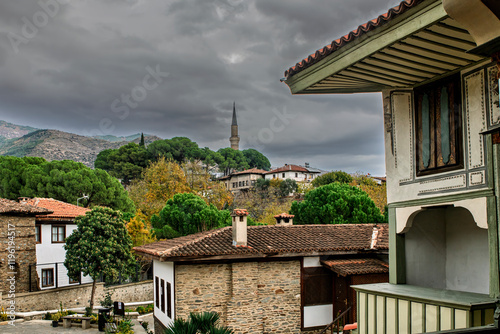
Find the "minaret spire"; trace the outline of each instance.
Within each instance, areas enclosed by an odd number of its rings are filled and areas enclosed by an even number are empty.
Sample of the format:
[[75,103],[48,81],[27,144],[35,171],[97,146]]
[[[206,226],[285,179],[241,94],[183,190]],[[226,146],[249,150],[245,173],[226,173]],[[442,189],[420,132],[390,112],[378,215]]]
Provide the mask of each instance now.
[[232,149],[239,150],[239,144],[240,138],[238,134],[238,128],[237,119],[236,115],[235,102],[233,102],[233,114],[232,118],[231,131],[230,144]]

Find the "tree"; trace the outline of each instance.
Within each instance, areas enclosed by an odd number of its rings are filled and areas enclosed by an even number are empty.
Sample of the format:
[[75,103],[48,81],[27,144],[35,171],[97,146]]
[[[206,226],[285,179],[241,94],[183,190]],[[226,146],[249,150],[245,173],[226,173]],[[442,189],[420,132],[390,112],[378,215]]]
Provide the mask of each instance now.
[[366,193],[356,187],[341,183],[336,182],[323,186],[319,187],[307,193],[304,200],[300,202],[293,202],[290,213],[295,215],[294,223],[299,224],[334,224],[357,223],[383,223],[384,219],[380,211]]
[[248,164],[249,164],[250,168],[257,168],[269,171],[271,166],[271,164],[268,159],[267,157],[266,157],[261,153],[254,149],[247,149],[242,151],[242,152],[246,159]]
[[227,327],[223,326],[219,326],[220,314],[213,312],[206,312],[202,313],[190,313],[188,320],[184,320],[181,318],[176,319],[169,325],[165,331],[165,334],[233,334],[233,331]]
[[151,224],[147,216],[143,214],[139,209],[135,216],[130,219],[126,226],[128,233],[131,238],[133,247],[139,246],[150,243],[155,241],[155,239],[152,235],[151,230]]
[[159,239],[178,237],[227,226],[231,224],[230,212],[227,210],[219,210],[213,205],[209,205],[200,197],[191,193],[177,194],[167,201],[165,206],[158,215],[154,215],[151,220],[154,234]]
[[158,160],[161,157],[174,160],[180,163],[184,162],[186,160],[203,160],[206,155],[206,151],[199,148],[197,142],[192,142],[189,138],[183,137],[175,137],[171,139],[158,140],[148,145],[147,151],[150,153],[154,160]]
[[0,183],[0,197],[16,200],[19,197],[45,197],[52,198],[77,205],[77,199],[85,195],[89,198],[82,203],[87,207],[100,205],[131,213],[135,213],[135,206],[118,180],[112,177],[105,171],[98,169],[93,170],[80,163],[69,160],[47,162],[45,159],[29,157],[22,158],[10,157],[0,157],[0,173],[2,177]]
[[295,180],[291,179],[286,179],[282,181],[279,186],[279,190],[280,194],[282,197],[289,196],[289,194],[294,193],[296,192],[298,188],[297,183]]
[[143,170],[148,164],[151,159],[150,155],[146,148],[132,142],[117,149],[105,150],[99,153],[94,164],[95,168],[101,168],[109,172],[113,176],[119,179],[121,179],[123,184],[128,185],[132,180],[140,178]]
[[128,275],[132,274],[135,266],[135,262],[131,252],[132,242],[128,234],[120,212],[107,208],[101,207],[97,207],[88,212],[84,216],[80,216],[75,219],[77,227],[66,240],[64,247],[66,251],[66,256],[64,264],[68,271],[68,275],[71,279],[80,280],[81,273],[90,276],[93,280],[90,302],[90,307],[92,310],[94,303],[94,296],[96,284],[96,280],[102,275],[107,278],[116,279],[120,273],[123,275]]
[[141,147],[145,147],[145,142],[143,133],[141,133],[141,136],[139,146]]
[[373,179],[368,175],[357,173],[354,177],[350,185],[355,186],[367,193],[370,198],[374,201],[375,205],[379,208],[382,213],[386,213],[387,201],[387,192],[386,183],[379,184]]
[[219,163],[219,169],[225,173],[225,175],[229,175],[233,171],[237,170],[238,171],[249,169],[250,167],[246,158],[242,151],[235,150],[230,148],[223,148],[216,151],[224,158],[224,162]]
[[168,200],[178,193],[190,192],[191,188],[189,187],[184,173],[181,167],[176,163],[161,157],[158,161],[153,163],[143,171],[143,179],[135,182],[130,186],[129,191],[130,196],[136,205],[146,216],[150,217],[154,214],[158,213]]
[[353,178],[347,173],[343,171],[334,171],[327,173],[320,176],[316,178],[312,181],[312,186],[317,187],[329,184],[336,182],[350,184],[353,180]]

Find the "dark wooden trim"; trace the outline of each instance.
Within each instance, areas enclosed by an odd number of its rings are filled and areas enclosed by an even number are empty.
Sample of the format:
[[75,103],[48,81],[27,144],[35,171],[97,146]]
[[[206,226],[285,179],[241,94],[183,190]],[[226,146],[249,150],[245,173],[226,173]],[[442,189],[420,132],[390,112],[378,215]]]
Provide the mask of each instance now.
[[[51,224],[51,243],[65,243],[66,235],[66,225],[58,224]],[[54,241],[53,238],[54,235],[53,230],[54,227],[62,227],[64,229],[63,236],[63,241]],[[56,234],[59,235],[59,233]]]
[[[38,236],[39,241],[36,241],[36,244],[41,244],[42,242],[42,228],[41,224],[35,224],[35,241],[37,236]],[[38,232],[37,234],[36,229],[38,226]]]
[[[54,268],[42,268],[41,275],[42,276],[41,285],[43,287],[50,287],[54,286],[55,281],[54,283],[55,278],[54,273]],[[52,284],[43,284],[43,280],[44,272],[51,272],[52,274]]]
[[155,276],[155,297],[156,299],[155,304],[158,309],[160,308],[160,304],[159,289],[159,277],[157,276]]

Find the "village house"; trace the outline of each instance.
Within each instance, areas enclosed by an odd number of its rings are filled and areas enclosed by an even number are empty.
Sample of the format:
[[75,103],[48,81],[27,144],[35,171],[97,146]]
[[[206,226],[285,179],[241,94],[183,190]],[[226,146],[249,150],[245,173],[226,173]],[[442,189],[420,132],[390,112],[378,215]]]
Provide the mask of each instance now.
[[31,275],[36,275],[40,278],[39,287],[41,290],[66,286],[84,283],[92,283],[92,278],[82,276],[80,280],[72,280],[68,277],[66,268],[64,263],[66,252],[63,248],[65,244],[65,239],[78,227],[74,221],[76,217],[81,216],[90,211],[90,209],[74,205],[50,198],[29,198],[23,197],[18,200],[23,205],[27,204],[34,207],[47,209],[53,212],[49,214],[37,215],[35,219],[35,231],[34,238],[36,242],[36,261],[31,263],[30,270]]
[[216,311],[220,314],[223,324],[233,329],[237,333],[300,333],[323,328],[331,322],[336,315],[348,310],[350,322],[355,319],[355,296],[350,284],[388,282],[387,252],[388,248],[388,230],[386,225],[361,224],[341,225],[293,225],[293,216],[286,214],[276,216],[277,224],[270,226],[247,226],[247,210],[237,209],[232,212],[232,226],[154,243],[133,248],[137,253],[152,258],[154,263],[154,311],[155,331],[161,332],[176,318],[187,318],[190,312]]
[[282,180],[289,179],[295,180],[297,182],[312,182],[312,180],[321,174],[320,170],[314,168],[306,167],[290,164],[283,165],[285,166],[274,169],[270,171],[265,174],[265,179],[278,179]]
[[[3,299],[10,299],[9,295],[23,292],[27,292],[37,287],[37,276],[29,276],[29,266],[37,261],[35,234],[35,216],[42,217],[53,212],[44,208],[36,207],[29,205],[24,205],[14,201],[0,198],[0,291],[3,291]],[[16,277],[14,281],[8,279],[12,276]],[[11,290],[11,282],[13,286]]]
[[[499,95],[500,39],[500,2],[488,0],[406,0],[379,17],[360,26],[355,30],[319,50],[286,71],[284,80],[293,94],[332,94],[382,92],[385,130],[385,149],[389,211],[389,242],[390,284],[357,285],[358,333],[421,333],[488,325],[494,323],[495,300],[500,297],[499,257],[500,177],[500,118]],[[482,332],[499,330],[485,326]]]
[[256,181],[259,179],[263,179],[264,175],[267,171],[255,168],[250,169],[239,172],[236,172],[224,177],[219,178],[219,180],[225,183],[228,190],[232,191],[234,193],[245,191],[255,186]]

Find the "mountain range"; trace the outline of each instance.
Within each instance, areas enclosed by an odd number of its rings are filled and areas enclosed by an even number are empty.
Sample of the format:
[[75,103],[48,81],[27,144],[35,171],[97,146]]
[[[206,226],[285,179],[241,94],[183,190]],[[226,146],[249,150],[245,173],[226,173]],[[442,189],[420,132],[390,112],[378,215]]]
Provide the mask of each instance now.
[[[105,149],[116,149],[130,142],[140,143],[140,133],[124,137],[108,136],[104,136],[88,137],[57,130],[40,129],[9,123],[4,121],[0,121],[0,155],[7,155],[20,157],[29,156],[33,156],[42,157],[49,161],[54,160],[70,160],[81,162],[87,166],[93,168],[96,157],[99,152]],[[149,135],[144,135],[146,144],[162,139],[160,137]]]

